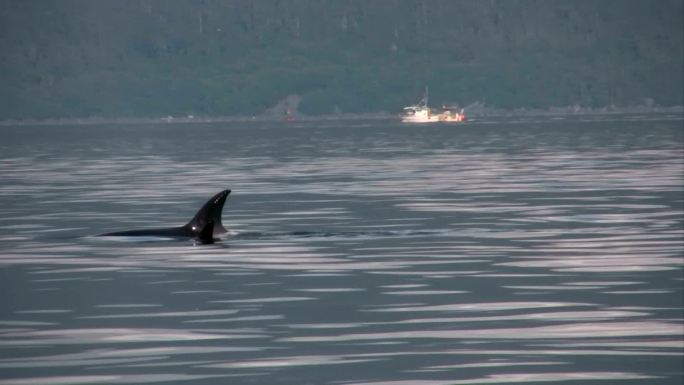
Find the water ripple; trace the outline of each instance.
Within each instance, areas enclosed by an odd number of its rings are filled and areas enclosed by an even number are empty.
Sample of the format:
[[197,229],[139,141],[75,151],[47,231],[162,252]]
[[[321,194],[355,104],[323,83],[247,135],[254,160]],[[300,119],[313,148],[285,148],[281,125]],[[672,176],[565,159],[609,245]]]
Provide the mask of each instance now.
[[[291,125],[253,123],[182,126],[6,127],[0,149],[0,212],[5,224],[0,233],[0,384],[41,384],[189,382],[197,383],[425,385],[594,382],[680,384],[682,379],[684,231],[684,148],[680,117],[612,117],[533,118],[511,121],[488,119],[459,126],[408,127],[387,122],[296,122]],[[229,232],[212,246],[174,239],[114,239],[93,236],[112,230],[183,225],[208,196],[227,187],[234,190],[226,204],[223,221]]]

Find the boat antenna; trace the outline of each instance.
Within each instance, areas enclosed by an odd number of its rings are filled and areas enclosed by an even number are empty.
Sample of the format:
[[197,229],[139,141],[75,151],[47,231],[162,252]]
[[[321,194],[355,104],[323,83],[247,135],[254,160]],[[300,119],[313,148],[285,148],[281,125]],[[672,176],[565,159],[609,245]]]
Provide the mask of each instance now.
[[427,107],[428,103],[428,88],[426,85],[424,95],[419,104]]

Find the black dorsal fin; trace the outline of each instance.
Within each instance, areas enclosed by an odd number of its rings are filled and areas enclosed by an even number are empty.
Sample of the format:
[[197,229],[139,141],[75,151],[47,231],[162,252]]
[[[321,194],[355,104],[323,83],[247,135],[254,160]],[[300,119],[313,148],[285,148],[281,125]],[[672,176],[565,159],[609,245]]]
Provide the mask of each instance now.
[[206,244],[213,243],[214,241],[214,229],[215,225],[213,220],[209,220],[204,226],[201,230],[196,237],[196,239],[200,240],[201,242]]
[[222,234],[228,231],[223,227],[221,219],[222,210],[226,200],[231,191],[229,188],[215,195],[205,203],[199,211],[195,215],[192,220],[184,226],[196,233],[202,233],[211,221],[212,235]]

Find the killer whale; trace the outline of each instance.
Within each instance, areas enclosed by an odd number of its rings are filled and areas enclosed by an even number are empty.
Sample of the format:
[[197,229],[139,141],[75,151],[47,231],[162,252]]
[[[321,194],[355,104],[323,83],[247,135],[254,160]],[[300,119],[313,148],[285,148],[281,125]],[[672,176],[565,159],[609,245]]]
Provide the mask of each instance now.
[[166,228],[156,228],[132,230],[113,232],[97,235],[100,236],[152,236],[192,238],[205,243],[213,243],[214,237],[228,232],[223,226],[221,220],[222,209],[231,190],[227,189],[220,192],[215,195],[206,202],[189,222],[182,226]]

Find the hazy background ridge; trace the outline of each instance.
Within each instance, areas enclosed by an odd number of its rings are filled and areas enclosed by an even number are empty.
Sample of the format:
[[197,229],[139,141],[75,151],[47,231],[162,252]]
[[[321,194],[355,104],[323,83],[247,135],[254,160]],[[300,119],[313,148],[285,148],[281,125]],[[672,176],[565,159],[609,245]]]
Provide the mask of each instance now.
[[138,0],[114,1],[50,1],[25,0],[0,2],[0,119],[63,117],[128,117],[182,115],[259,115],[291,94],[301,97],[297,110],[310,115],[338,113],[397,112],[405,105],[419,100],[425,85],[430,87],[431,104],[452,103],[467,105],[475,102],[499,108],[539,108],[574,105],[586,107],[647,105],[673,106],[683,104],[683,4],[682,0],[523,1],[453,1],[449,0],[341,1],[301,0],[284,1]]

